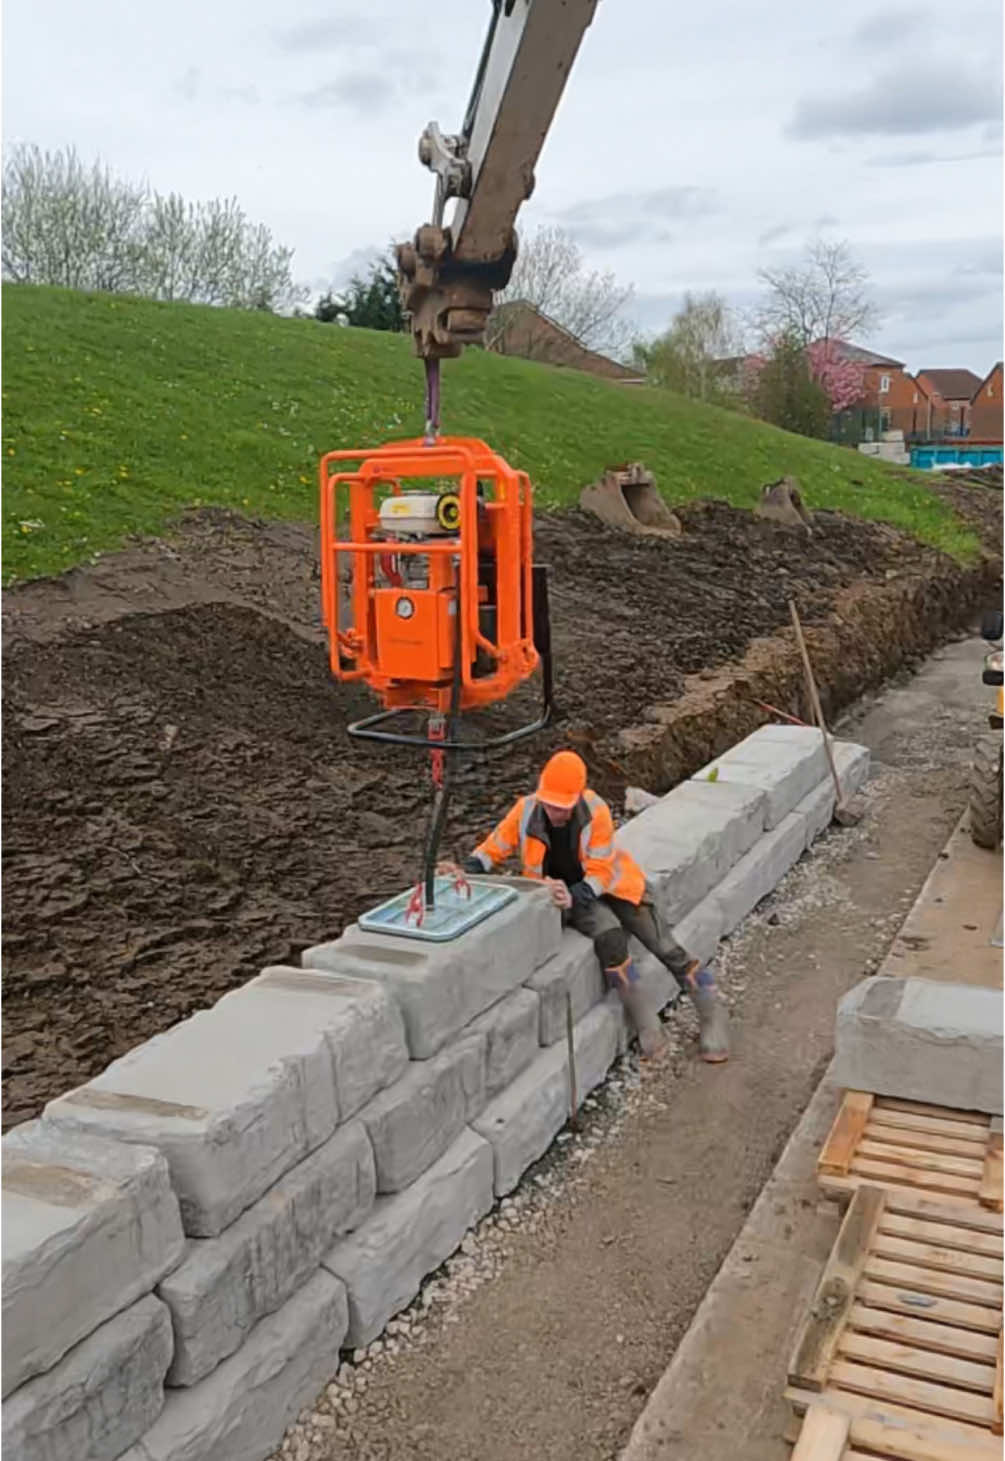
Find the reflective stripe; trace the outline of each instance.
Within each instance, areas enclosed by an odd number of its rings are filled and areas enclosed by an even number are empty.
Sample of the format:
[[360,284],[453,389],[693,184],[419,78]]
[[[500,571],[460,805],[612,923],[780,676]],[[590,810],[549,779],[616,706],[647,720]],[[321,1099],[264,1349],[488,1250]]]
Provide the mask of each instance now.
[[614,856],[614,846],[612,842],[599,847],[593,846],[589,847],[590,856],[595,859],[608,858]]
[[584,882],[592,889],[596,896],[602,896],[606,890],[600,879],[594,876],[584,878]]
[[520,821],[519,835],[521,846],[525,839],[529,823],[537,804],[536,798],[528,795],[525,799]]
[[484,870],[488,872],[492,870],[493,864],[490,858],[483,852],[477,850],[471,855],[474,859],[478,860]]

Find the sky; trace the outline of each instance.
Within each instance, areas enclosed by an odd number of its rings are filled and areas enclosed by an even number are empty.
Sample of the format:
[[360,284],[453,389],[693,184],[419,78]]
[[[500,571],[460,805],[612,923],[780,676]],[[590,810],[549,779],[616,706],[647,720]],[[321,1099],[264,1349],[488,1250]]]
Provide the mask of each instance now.
[[[861,342],[917,368],[968,367],[981,377],[1002,354],[1002,47],[1000,7],[991,0],[936,8],[847,0],[840,6],[793,0],[707,0],[697,7],[658,0],[600,0],[537,167],[535,195],[520,213],[519,230],[558,224],[574,236],[588,265],[635,287],[627,314],[647,336],[666,328],[685,291],[717,290],[742,310],[759,298],[758,270],[797,261],[809,238],[845,239],[868,272],[883,319]],[[417,138],[430,119],[449,132],[460,126],[489,18],[490,0],[284,0],[178,0],[164,8],[125,0],[6,0],[3,10],[3,123],[5,148],[23,140],[51,150],[73,144],[85,162],[100,158],[114,173],[193,200],[235,196],[248,216],[295,250],[294,272],[315,297],[430,216],[434,181],[417,160]]]

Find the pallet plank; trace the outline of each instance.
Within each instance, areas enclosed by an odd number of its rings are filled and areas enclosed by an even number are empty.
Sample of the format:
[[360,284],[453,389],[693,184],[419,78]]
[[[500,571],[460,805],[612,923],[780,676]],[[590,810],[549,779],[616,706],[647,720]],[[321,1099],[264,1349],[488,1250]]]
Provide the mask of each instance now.
[[887,1235],[908,1238],[968,1253],[976,1253],[995,1258],[1001,1258],[1003,1251],[1003,1243],[1001,1235],[979,1232],[953,1224],[905,1216],[889,1210],[889,1199],[880,1222],[880,1230]]
[[870,1115],[870,1123],[893,1129],[938,1135],[971,1141],[982,1144],[986,1142],[990,1128],[988,1122],[974,1123],[949,1119],[944,1115],[923,1115],[888,1109],[880,1104],[875,1104]]
[[804,1413],[813,1404],[821,1403],[850,1417],[852,1445],[895,1461],[1001,1461],[1001,1444],[984,1428],[926,1413],[891,1402],[863,1396],[851,1391],[828,1388],[821,1396],[790,1387],[784,1393],[794,1414]]
[[878,1337],[869,1336],[846,1328],[839,1339],[839,1355],[849,1360],[940,1384],[951,1385],[987,1396],[992,1395],[995,1373],[994,1364],[959,1358]]
[[981,1205],[997,1212],[1003,1212],[1003,1161],[1002,1132],[994,1132],[989,1137],[978,1193],[978,1200]]
[[994,1385],[993,1390],[993,1412],[991,1426],[994,1435],[1001,1436],[1005,1427],[1003,1427],[1003,1333],[1000,1327],[998,1335]]
[[842,1461],[850,1429],[850,1421],[848,1417],[821,1405],[813,1405],[807,1410],[800,1434],[791,1457],[791,1461]]
[[951,1121],[956,1121],[981,1126],[986,1130],[990,1130],[991,1118],[987,1113],[972,1111],[959,1111],[953,1108],[937,1106],[893,1097],[877,1096],[874,1103],[876,1108],[926,1116]]
[[894,1236],[884,1233],[878,1233],[873,1244],[873,1252],[882,1257],[950,1273],[963,1274],[1001,1284],[1004,1275],[1002,1261],[993,1257],[961,1251],[922,1242],[912,1238]]
[[833,1363],[830,1380],[831,1385],[928,1411],[989,1428],[994,1414],[991,1395],[980,1395],[932,1382],[915,1379],[885,1370],[838,1359]]
[[912,1167],[901,1163],[856,1157],[851,1162],[851,1172],[859,1176],[913,1186],[937,1192],[963,1196],[976,1200],[980,1182],[975,1179]]
[[838,1175],[846,1175],[852,1157],[868,1121],[874,1099],[873,1094],[850,1090],[846,1092],[818,1159],[818,1171]]
[[878,1257],[869,1254],[864,1267],[864,1275],[870,1279],[898,1286],[919,1294],[932,1294],[985,1306],[995,1313],[1001,1313],[1002,1292],[1001,1286],[981,1279],[970,1278],[964,1275],[949,1274]]
[[847,1328],[897,1342],[910,1344],[960,1358],[995,1364],[998,1347],[997,1342],[993,1336],[910,1314],[893,1312],[871,1306],[863,1302],[855,1302],[852,1307],[847,1322]]
[[993,1335],[997,1332],[1000,1322],[1000,1312],[983,1306],[938,1295],[919,1293],[916,1289],[865,1280],[858,1286],[857,1297],[863,1304],[892,1313],[924,1318],[934,1323]]
[[965,1158],[983,1164],[987,1148],[987,1140],[964,1140],[954,1137],[909,1129],[886,1126],[871,1121],[866,1124],[862,1137],[872,1142]]
[[877,1142],[864,1137],[860,1142],[855,1156],[892,1162],[911,1167],[970,1178],[980,1183],[985,1164],[982,1156],[976,1159],[942,1154],[884,1142]]
[[885,1212],[943,1222],[980,1232],[1002,1235],[1005,1228],[1005,1220],[1001,1215],[982,1209],[974,1203],[963,1208],[956,1203],[946,1203],[944,1198],[934,1198],[926,1194],[906,1192],[899,1189],[887,1190]]

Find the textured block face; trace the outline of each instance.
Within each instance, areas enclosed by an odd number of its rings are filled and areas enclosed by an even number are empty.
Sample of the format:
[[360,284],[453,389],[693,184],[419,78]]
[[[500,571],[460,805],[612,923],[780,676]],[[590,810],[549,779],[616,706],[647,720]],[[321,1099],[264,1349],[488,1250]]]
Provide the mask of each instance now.
[[365,932],[352,925],[338,940],[309,949],[301,956],[304,967],[378,981],[387,990],[402,1011],[410,1053],[414,1059],[430,1058],[480,1014],[523,983],[560,947],[561,920],[546,891],[521,880],[519,898],[457,939],[439,945],[396,936]]
[[849,1088],[959,1109],[1002,1115],[1003,991],[927,980],[875,976],[857,985],[840,1001],[836,1030],[835,1080]]
[[674,936],[689,954],[707,964],[714,958],[719,941],[727,931],[724,911],[714,892],[705,898],[679,923],[674,931]]
[[459,1039],[430,1060],[413,1062],[402,1078],[364,1107],[360,1114],[374,1152],[378,1193],[397,1193],[414,1181],[445,1152],[471,1118],[480,1111],[485,1101],[487,1036],[474,1034]]
[[694,779],[705,782],[711,774],[720,782],[739,784],[761,789],[766,795],[765,827],[769,830],[777,826],[828,773],[828,766],[821,732],[813,727],[767,726],[758,730],[697,773]]
[[490,1210],[492,1203],[492,1148],[472,1131],[466,1129],[432,1167],[401,1193],[379,1200],[372,1215],[355,1233],[334,1246],[324,1260],[324,1267],[343,1281],[348,1292],[349,1316],[347,1343],[362,1347],[378,1336],[390,1318],[414,1299],[424,1276],[438,1267],[456,1249],[467,1230]]
[[258,1323],[241,1349],[201,1382],[189,1389],[169,1391],[160,1417],[121,1461],[261,1461],[277,1448],[288,1425],[305,1405],[311,1403],[337,1366],[337,1354],[346,1334],[346,1300],[344,1287],[328,1273],[318,1272],[278,1310]]
[[159,1295],[170,1307],[175,1336],[175,1351],[167,1382],[173,1386],[191,1386],[203,1378],[242,1344],[259,1319],[279,1308],[317,1269],[325,1252],[338,1237],[360,1225],[371,1211],[376,1193],[373,1154],[363,1124],[357,1120],[349,1123],[282,1178],[218,1238],[191,1240],[183,1263],[160,1284]]
[[30,1380],[4,1402],[2,1416],[2,1438],[4,1455],[22,1461],[114,1461],[154,1423],[164,1404],[164,1377],[171,1357],[172,1339],[170,1317],[164,1305],[149,1295],[102,1325],[72,1349],[53,1369]]
[[605,991],[604,977],[591,940],[572,929],[564,929],[560,950],[527,980],[528,988],[536,992],[540,1000],[539,1044],[547,1046],[567,1037],[567,992],[571,997],[574,1023],[603,998]]
[[513,1081],[536,1055],[538,1047],[539,1019],[539,997],[531,988],[515,990],[466,1027],[465,1035],[485,1037],[486,1045],[484,1100],[490,1100]]
[[798,814],[791,814],[783,819],[774,829],[762,836],[754,846],[730,871],[717,887],[712,895],[722,911],[721,924],[723,933],[733,931],[761,900],[771,892],[800,857],[806,846],[806,823]]
[[157,1147],[167,1158],[186,1233],[195,1236],[216,1236],[296,1162],[332,1135],[339,1117],[331,1055],[323,1024],[324,999],[276,1001],[265,1016],[258,1000],[228,995],[212,1009],[196,1015],[126,1054],[91,1082],[51,1102],[45,1109],[45,1122],[66,1132],[88,1132]]
[[157,1151],[80,1136],[66,1136],[35,1121],[12,1130],[3,1140],[3,1395],[55,1364],[85,1336],[154,1287],[157,1281],[180,1261],[184,1245],[177,1200],[170,1186],[167,1164]]
[[708,783],[695,780],[683,783],[617,831],[616,842],[633,856],[644,872],[660,916],[673,926],[697,905],[753,845],[764,830],[767,802],[764,790],[725,782]]
[[[513,1190],[526,1168],[544,1153],[570,1114],[570,1086],[566,1046],[559,1043],[541,1052],[524,1073],[488,1107],[472,1125],[491,1144],[494,1156],[494,1184],[497,1197]],[[576,1027],[574,1034],[577,1094],[580,1101],[601,1081],[620,1052],[623,1030],[620,1007],[604,1002],[590,1011]]]

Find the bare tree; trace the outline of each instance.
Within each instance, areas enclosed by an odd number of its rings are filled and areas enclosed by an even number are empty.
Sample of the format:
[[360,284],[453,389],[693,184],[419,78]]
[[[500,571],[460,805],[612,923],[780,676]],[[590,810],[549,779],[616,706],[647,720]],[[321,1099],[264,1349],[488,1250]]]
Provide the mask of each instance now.
[[293,250],[277,245],[266,227],[249,222],[235,199],[189,204],[176,194],[165,196],[116,178],[98,163],[86,170],[73,148],[51,154],[31,145],[20,145],[5,159],[2,189],[3,220],[2,261],[4,277],[15,281],[247,308],[282,309],[307,300],[308,290],[295,284],[291,272]]
[[869,276],[865,269],[853,256],[847,241],[831,242],[818,238],[808,244],[802,264],[758,271],[759,277],[770,293],[756,317],[758,332],[766,341],[784,335],[797,339],[805,348],[815,341],[847,339],[856,334],[862,335],[879,322],[879,314],[869,291]]
[[620,286],[611,272],[587,271],[577,243],[559,227],[541,227],[527,240],[521,242],[510,283],[500,294],[486,334],[487,347],[504,354],[517,354],[546,361],[557,358],[561,348],[550,333],[537,329],[519,305],[530,305],[533,310],[555,322],[585,348],[618,357],[627,354],[635,332],[622,313],[635,292],[631,286]]
[[743,342],[739,322],[726,300],[714,291],[699,295],[685,294],[683,304],[665,333],[650,343],[636,346],[635,357],[650,381],[696,399],[724,403],[733,400],[736,393],[730,389],[730,378],[723,365],[724,360],[742,354]]

